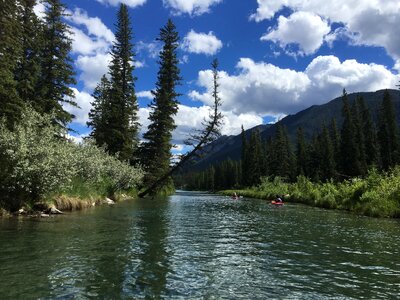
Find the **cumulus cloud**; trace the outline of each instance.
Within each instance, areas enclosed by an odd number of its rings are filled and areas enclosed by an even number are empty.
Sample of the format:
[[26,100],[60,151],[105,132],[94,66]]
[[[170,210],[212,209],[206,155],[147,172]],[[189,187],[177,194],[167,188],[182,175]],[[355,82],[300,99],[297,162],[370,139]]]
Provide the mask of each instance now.
[[154,97],[151,91],[139,91],[141,92],[137,92],[136,95],[137,97],[142,98],[146,98],[152,100]]
[[79,79],[84,82],[85,89],[90,90],[94,89],[100,80],[101,77],[108,72],[108,66],[112,56],[108,53],[101,53],[91,56],[87,56],[83,55],[79,56],[76,60],[76,65],[81,71],[81,75],[80,73]]
[[221,41],[210,31],[208,34],[204,33],[197,33],[193,29],[184,37],[182,47],[186,51],[192,53],[210,55],[214,55],[221,49],[223,45]]
[[37,2],[33,9],[35,14],[41,19],[44,19],[45,15],[45,7],[43,3],[41,2]]
[[348,0],[340,0],[324,2],[317,0],[311,0],[307,1],[299,0],[258,0],[258,10],[249,18],[258,22],[266,19],[270,19],[284,7],[288,7],[295,11],[300,11],[314,13],[331,22],[343,24],[344,28],[349,32],[348,36],[352,38],[353,43],[360,45],[375,46],[380,46],[385,48],[389,54],[396,60],[400,60],[400,36],[398,35],[397,28],[400,23],[400,1],[396,0],[380,0],[370,1]]
[[94,99],[89,93],[79,91],[75,88],[72,88],[73,92],[74,90],[75,97],[74,101],[78,104],[79,107],[75,107],[68,104],[64,104],[64,109],[75,116],[74,122],[86,126],[86,122],[88,121],[88,114],[90,110],[92,107],[91,103],[95,100]]
[[212,6],[221,2],[223,1],[221,0],[163,0],[164,6],[168,7],[168,8],[172,9],[173,13],[178,15],[183,14],[188,14],[192,16],[196,16],[209,12],[211,6]]
[[[294,113],[315,104],[321,104],[340,95],[343,88],[346,88],[348,92],[367,91],[373,91],[385,88],[394,88],[399,79],[383,66],[374,64],[361,64],[354,60],[348,60],[341,62],[336,56],[319,56],[314,59],[303,72],[280,68],[276,66],[262,62],[255,62],[249,58],[241,58],[237,65],[238,75],[231,75],[225,72],[220,72],[220,93],[223,103],[222,110],[231,111],[235,114],[246,113],[262,117],[268,115],[278,117],[282,115]],[[199,71],[197,83],[207,92],[190,91],[189,95],[192,99],[201,101],[209,106],[212,102],[211,94],[212,82],[212,70]]]
[[270,29],[268,33],[262,36],[260,40],[267,41],[272,41],[279,44],[282,48],[286,48],[289,44],[298,44],[300,50],[297,54],[304,55],[302,54],[310,55],[317,51],[321,46],[323,44],[324,38],[330,31],[330,27],[327,22],[321,19],[321,17],[313,13],[307,12],[295,12],[287,18],[281,15],[278,19],[278,24],[276,28]]
[[79,54],[89,55],[94,54],[100,52],[106,52],[109,48],[110,44],[106,40],[102,39],[92,38],[84,33],[83,31],[75,27],[71,27],[72,35],[71,34],[72,42],[72,51]]
[[107,4],[112,6],[116,6],[120,4],[121,3],[133,8],[145,4],[147,0],[97,0],[97,2],[99,2],[103,4]]

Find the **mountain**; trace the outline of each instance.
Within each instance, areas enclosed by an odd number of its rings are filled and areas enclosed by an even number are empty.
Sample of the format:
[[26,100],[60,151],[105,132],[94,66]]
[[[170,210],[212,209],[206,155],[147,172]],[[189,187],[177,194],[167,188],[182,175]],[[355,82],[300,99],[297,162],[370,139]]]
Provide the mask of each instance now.
[[[310,139],[314,133],[320,130],[323,124],[329,125],[334,117],[336,120],[339,131],[343,122],[342,111],[342,97],[340,96],[322,105],[315,105],[308,108],[293,115],[288,115],[277,123],[257,126],[253,128],[246,130],[245,135],[249,138],[253,130],[259,130],[261,136],[264,140],[274,135],[279,122],[286,127],[290,140],[294,143],[296,139],[297,128],[302,127],[306,138]],[[215,164],[228,159],[239,160],[241,153],[241,134],[234,136],[222,136],[210,145],[208,150],[208,154],[201,159],[195,164],[189,167],[192,170],[202,170],[211,164]],[[373,119],[377,120],[378,113],[383,97],[384,90],[380,90],[375,92],[363,92],[348,94],[349,103],[352,104],[355,100],[357,96],[362,96],[366,104],[369,108]],[[400,90],[388,90],[395,106],[397,117],[397,123],[400,124]]]

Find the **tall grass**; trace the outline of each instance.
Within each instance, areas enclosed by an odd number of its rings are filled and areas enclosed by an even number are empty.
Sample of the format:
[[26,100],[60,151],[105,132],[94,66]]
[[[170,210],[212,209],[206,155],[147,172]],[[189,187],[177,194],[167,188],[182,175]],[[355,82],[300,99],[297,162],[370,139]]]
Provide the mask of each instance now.
[[396,167],[390,172],[383,174],[378,173],[375,169],[370,170],[367,176],[362,179],[357,178],[339,183],[332,182],[320,183],[315,183],[303,176],[298,176],[296,183],[285,183],[279,178],[272,179],[268,178],[264,178],[260,185],[249,189],[241,190],[231,190],[223,191],[224,194],[230,195],[234,192],[244,196],[265,199],[272,199],[279,195],[288,194],[284,201],[296,202],[329,209],[338,209],[351,211],[359,214],[376,217],[400,217],[400,167]]

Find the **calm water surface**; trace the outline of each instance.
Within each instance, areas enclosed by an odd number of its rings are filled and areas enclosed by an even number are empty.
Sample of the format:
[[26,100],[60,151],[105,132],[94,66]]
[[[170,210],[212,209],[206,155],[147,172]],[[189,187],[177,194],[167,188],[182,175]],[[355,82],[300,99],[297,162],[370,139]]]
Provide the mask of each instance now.
[[226,197],[197,193],[180,192],[166,199],[129,201],[110,207],[101,207],[77,213],[45,219],[0,219],[0,299],[213,299],[400,299],[400,220],[376,219],[356,216],[341,212],[328,211],[297,205],[286,205],[281,208],[273,207],[265,201],[244,199],[232,200]]

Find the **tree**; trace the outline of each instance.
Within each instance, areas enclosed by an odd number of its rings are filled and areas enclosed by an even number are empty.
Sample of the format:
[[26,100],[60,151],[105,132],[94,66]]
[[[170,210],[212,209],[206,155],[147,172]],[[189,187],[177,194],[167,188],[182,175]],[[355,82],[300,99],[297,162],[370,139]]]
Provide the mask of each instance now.
[[45,9],[44,28],[44,43],[40,58],[41,64],[41,73],[40,80],[38,84],[38,108],[40,113],[54,113],[54,122],[63,128],[66,128],[67,124],[75,117],[64,109],[63,104],[68,104],[73,106],[77,106],[74,100],[74,93],[70,86],[76,83],[74,76],[75,75],[72,58],[70,56],[70,52],[72,48],[72,41],[70,28],[62,19],[66,14],[66,6],[58,0],[44,0]]
[[119,153],[119,159],[125,161],[132,160],[138,143],[138,132],[139,128],[137,112],[138,112],[138,106],[135,94],[134,84],[136,79],[133,75],[134,67],[134,58],[133,45],[131,42],[133,35],[128,12],[128,8],[125,4],[121,4],[117,16],[117,20],[115,38],[111,52],[112,59],[109,66],[110,82],[110,88],[106,107],[107,111],[106,116],[107,131],[105,143],[110,154],[114,154]]
[[328,128],[324,125],[323,128],[322,132],[319,139],[320,143],[320,147],[319,147],[321,152],[320,155],[321,159],[320,161],[321,179],[326,180],[328,180],[334,178],[336,172],[335,171],[334,147],[333,147],[331,139]]
[[[158,73],[155,91],[152,91],[154,98],[150,105],[151,111],[149,117],[151,123],[148,127],[148,131],[142,136],[147,140],[143,145],[141,152],[141,157],[142,164],[147,172],[145,181],[149,186],[169,170],[171,154],[171,146],[172,132],[176,127],[173,117],[178,111],[178,95],[176,88],[181,82],[180,71],[178,67],[179,61],[177,57],[177,50],[179,46],[179,38],[174,23],[169,19],[165,27],[161,28],[158,40],[163,43],[163,47],[160,53],[159,63],[160,67]],[[173,185],[169,177],[168,182],[164,182],[164,185]]]
[[218,62],[215,58],[212,63],[213,83],[213,87],[212,96],[214,100],[214,103],[210,111],[209,119],[203,122],[203,129],[194,134],[192,134],[186,142],[187,145],[193,147],[191,151],[183,155],[180,160],[165,173],[159,177],[142,192],[139,193],[139,197],[143,197],[149,193],[153,193],[167,182],[172,174],[194,158],[199,156],[199,153],[203,151],[204,147],[220,137],[220,128],[223,123],[223,116],[220,112],[219,109],[222,103],[218,91],[219,84],[218,83],[219,76],[218,75]]
[[385,90],[379,114],[378,137],[379,145],[380,147],[381,165],[384,170],[388,170],[389,168],[394,166],[399,160],[399,148],[398,135],[396,123],[396,115],[394,107],[389,92]]
[[288,179],[292,178],[293,173],[293,157],[289,140],[286,130],[282,124],[278,123],[276,131],[273,142],[273,146],[271,150],[273,154],[271,164],[271,171],[273,175],[283,177]]
[[98,146],[107,146],[107,140],[110,134],[109,130],[108,115],[106,114],[110,112],[110,98],[111,84],[105,75],[103,75],[100,82],[96,87],[92,95],[95,100],[92,103],[92,107],[89,113],[89,120],[86,124],[92,128],[90,135]]
[[304,137],[304,133],[303,130],[300,126],[297,131],[296,155],[296,161],[297,169],[296,171],[297,175],[303,175],[308,176],[308,160],[309,162],[308,156],[307,145]]
[[248,143],[243,125],[241,127],[241,164],[242,174],[241,183],[245,186],[246,186],[250,185],[249,162],[249,154]]
[[356,141],[356,132],[353,118],[348,100],[346,91],[344,89],[342,98],[343,104],[342,112],[344,119],[341,132],[341,155],[340,159],[341,165],[342,175],[347,176],[356,176],[360,175],[359,150]]
[[361,117],[360,108],[359,102],[363,100],[360,100],[360,96],[357,96],[356,100],[355,101],[352,106],[351,111],[353,118],[355,133],[356,144],[358,147],[360,175],[365,175],[367,172],[366,154],[365,143],[365,137],[363,129],[363,125]]
[[7,125],[12,127],[17,120],[19,120],[22,108],[22,102],[16,90],[17,83],[14,76],[20,54],[21,48],[19,41],[21,34],[21,27],[18,21],[18,11],[16,1],[10,1],[2,0],[0,3],[1,18],[0,16],[0,97],[1,101],[0,110],[0,118],[4,116],[7,120]]
[[38,84],[41,74],[40,55],[43,45],[43,25],[33,10],[37,0],[20,0],[20,12],[21,36],[20,42],[22,51],[17,66],[15,73],[15,78],[17,82],[17,91],[19,96],[23,102],[31,104],[33,108],[40,111],[37,101],[39,88]]
[[377,142],[376,129],[372,120],[370,112],[364,101],[363,97],[359,97],[357,100],[360,115],[362,131],[364,136],[364,143],[365,159],[367,166],[377,165],[378,161],[378,149]]
[[258,129],[252,131],[248,150],[249,151],[248,156],[249,156],[248,161],[249,165],[248,166],[248,171],[249,181],[250,185],[255,185],[259,184],[261,175],[261,171],[262,163],[261,165],[262,157],[262,152],[261,139],[260,134]]

